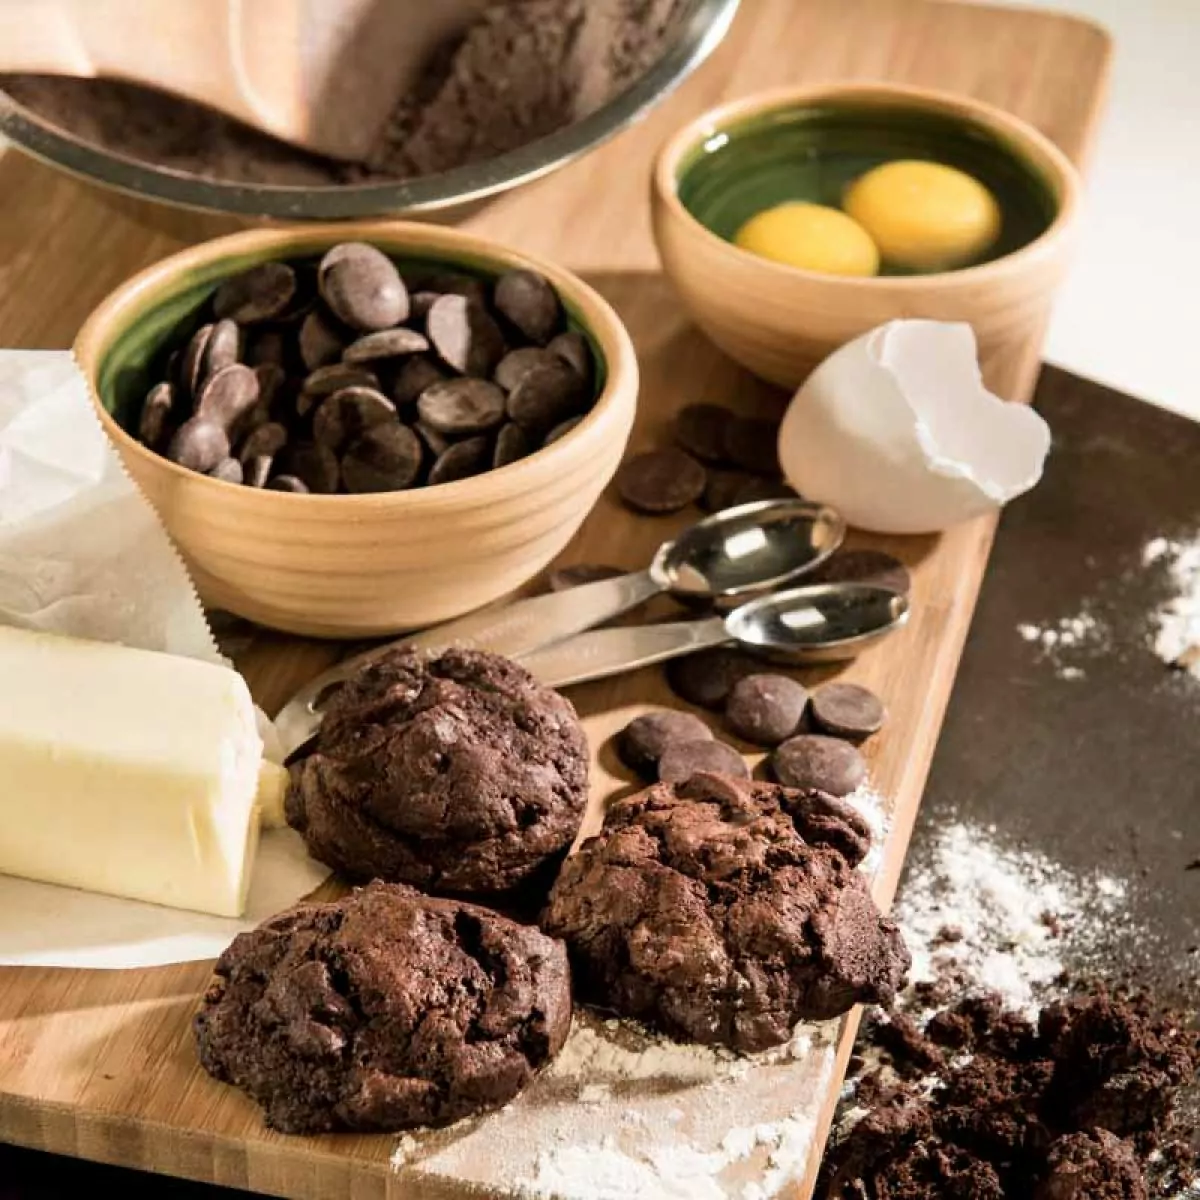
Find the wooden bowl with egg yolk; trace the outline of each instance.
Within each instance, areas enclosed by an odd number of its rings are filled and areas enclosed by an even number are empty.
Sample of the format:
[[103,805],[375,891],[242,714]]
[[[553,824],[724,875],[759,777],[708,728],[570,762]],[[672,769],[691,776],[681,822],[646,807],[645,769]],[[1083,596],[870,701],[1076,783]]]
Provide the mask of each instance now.
[[[760,377],[789,389],[795,389],[818,362],[844,343],[889,320],[908,316],[971,323],[986,370],[1004,356],[1028,357],[1028,345],[1041,337],[1055,290],[1065,274],[1077,224],[1079,177],[1067,157],[1033,127],[1001,110],[963,96],[895,85],[848,84],[779,89],[737,100],[707,112],[675,133],[659,151],[652,182],[652,224],[664,268],[697,325],[726,353]],[[780,204],[802,200],[840,209],[851,184],[879,164],[912,159],[946,163],[980,181],[997,199],[1001,216],[999,237],[973,260],[958,268],[912,273],[883,261],[881,275],[841,275],[793,266],[738,247],[732,239],[749,219]]]

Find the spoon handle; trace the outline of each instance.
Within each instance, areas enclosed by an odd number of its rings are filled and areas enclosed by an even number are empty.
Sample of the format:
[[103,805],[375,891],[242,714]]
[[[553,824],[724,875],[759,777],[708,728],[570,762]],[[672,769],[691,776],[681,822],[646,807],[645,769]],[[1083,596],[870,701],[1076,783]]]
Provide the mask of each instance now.
[[552,687],[561,687],[618,674],[672,658],[732,641],[722,618],[715,617],[701,620],[590,631],[519,657],[520,663],[542,682]]

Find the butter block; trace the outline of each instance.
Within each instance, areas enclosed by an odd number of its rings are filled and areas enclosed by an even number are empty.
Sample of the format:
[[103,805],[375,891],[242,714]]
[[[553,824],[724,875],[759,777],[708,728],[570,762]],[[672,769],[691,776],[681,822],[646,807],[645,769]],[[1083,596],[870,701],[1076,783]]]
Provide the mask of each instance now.
[[0,873],[223,916],[242,915],[259,829],[257,800],[263,748],[248,687],[235,671],[200,661],[106,644],[0,627]]

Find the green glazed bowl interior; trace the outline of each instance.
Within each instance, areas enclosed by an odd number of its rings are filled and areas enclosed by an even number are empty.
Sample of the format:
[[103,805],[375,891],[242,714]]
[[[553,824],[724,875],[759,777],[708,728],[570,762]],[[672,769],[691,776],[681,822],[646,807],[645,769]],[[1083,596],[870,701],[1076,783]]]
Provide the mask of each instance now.
[[[206,320],[211,320],[210,297],[223,280],[264,261],[280,260],[280,255],[266,250],[227,257],[180,275],[177,288],[155,304],[139,311],[114,332],[101,358],[97,374],[97,391],[103,406],[124,430],[135,437],[142,405],[149,388],[168,375],[167,360],[173,351],[182,347]],[[465,275],[490,283],[508,268],[506,264],[479,258],[446,258],[390,255],[407,280],[442,271]],[[566,298],[560,295],[569,327],[587,338],[595,365],[594,400],[604,391],[607,375],[605,359],[596,338]],[[285,257],[298,271],[314,294],[318,255]],[[280,328],[269,323],[254,328]]]
[[[1049,181],[1013,147],[996,134],[967,120],[919,106],[842,103],[776,109],[731,122],[710,134],[680,159],[676,182],[679,199],[687,211],[714,234],[731,241],[742,224],[757,213],[787,201],[807,201],[839,208],[847,186],[869,169],[896,159],[926,159],[953,166],[975,177],[995,195],[1002,212],[1001,236],[982,255],[962,266],[974,266],[1006,256],[1033,242],[1050,228],[1058,212],[1058,200]],[[881,275],[913,274],[891,264],[883,263]]]

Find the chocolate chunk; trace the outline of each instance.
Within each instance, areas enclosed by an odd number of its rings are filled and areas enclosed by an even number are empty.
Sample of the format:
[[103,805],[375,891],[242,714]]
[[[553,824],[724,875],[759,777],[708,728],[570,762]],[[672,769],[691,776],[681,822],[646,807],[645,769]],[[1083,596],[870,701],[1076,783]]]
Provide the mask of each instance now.
[[429,349],[429,342],[423,335],[411,329],[401,327],[385,329],[363,335],[344,349],[342,357],[344,362],[354,364],[367,363],[415,354]]
[[425,322],[429,338],[442,360],[461,374],[483,378],[489,378],[505,352],[504,338],[497,324],[483,306],[456,294],[441,295],[431,309]]
[[585,391],[577,374],[568,364],[554,356],[549,356],[546,360],[525,370],[507,396],[507,411],[510,418],[534,433],[544,433],[577,414],[586,401]]
[[213,324],[204,324],[193,334],[184,351],[179,364],[179,381],[184,393],[184,399],[189,402],[193,402],[199,390],[205,369],[205,358],[208,342],[212,335]]
[[514,270],[506,273],[497,280],[493,290],[493,302],[498,312],[528,340],[538,345],[545,345],[553,338],[560,325],[562,313],[557,294],[551,284],[541,275],[529,270]]
[[658,779],[664,783],[683,783],[697,774],[706,773],[731,777],[749,779],[751,774],[750,769],[739,752],[728,744],[712,740],[696,740],[692,741],[674,741],[667,746],[658,762]]
[[349,492],[358,494],[407,489],[417,480],[423,459],[421,443],[412,429],[393,421],[369,426],[352,442],[341,461],[342,478]]
[[507,353],[496,366],[493,377],[495,382],[507,392],[514,388],[527,371],[536,366],[543,365],[547,362],[559,362],[563,361],[541,347],[521,347]]
[[175,393],[172,383],[164,381],[153,386],[147,394],[139,419],[138,437],[148,448],[159,450],[167,437],[175,404]]
[[297,494],[308,494],[310,490],[306,483],[296,476],[284,473],[273,476],[265,485],[267,490],[286,492]]
[[814,724],[825,733],[855,741],[863,740],[880,730],[886,719],[886,710],[882,702],[873,692],[857,684],[836,682],[823,685],[811,695],[811,712]]
[[780,474],[777,445],[779,430],[778,422],[736,416],[726,425],[724,443],[725,455],[729,462],[735,466],[755,474],[773,476]]
[[619,577],[628,573],[621,568],[609,565],[585,563],[556,568],[547,575],[547,587],[550,592],[559,592],[590,583]]
[[868,550],[843,550],[833,555],[809,576],[810,581],[816,583],[846,582],[869,583],[888,588],[905,595],[911,592],[911,576],[905,565],[892,555],[880,551]]
[[713,513],[735,506],[739,503],[737,497],[746,484],[754,481],[755,477],[743,472],[709,467],[707,471],[707,480],[704,493],[699,503],[706,512]]
[[514,422],[508,422],[498,432],[493,453],[492,467],[498,469],[526,457],[533,448],[525,431]]
[[347,340],[342,330],[337,327],[329,316],[317,307],[305,317],[300,327],[298,338],[298,347],[302,361],[306,369],[311,372],[339,361]]
[[447,379],[446,373],[429,358],[422,354],[405,359],[395,374],[390,391],[391,397],[398,407],[414,404],[422,392],[434,384]]
[[457,437],[485,432],[497,427],[504,421],[505,407],[505,395],[498,386],[483,379],[464,377],[436,383],[422,392],[417,402],[417,410],[422,422],[448,436]]
[[204,417],[196,416],[184,422],[172,437],[165,456],[179,465],[200,473],[206,474],[231,453],[228,435],[223,427]]
[[241,337],[239,327],[232,320],[222,319],[214,324],[204,350],[202,368],[202,379],[238,362]]
[[243,483],[244,477],[242,464],[237,458],[227,457],[216,464],[208,473],[210,477],[230,483],[239,485]]
[[496,893],[521,883],[569,846],[579,829],[587,802],[588,751],[584,733],[570,703],[509,660],[482,652],[453,649],[433,658],[417,650],[393,649],[360,672],[329,701],[314,747],[292,766],[286,808],[289,823],[303,835],[311,854],[352,879],[382,878],[407,882],[427,890]]
[[855,866],[862,862],[870,851],[872,840],[871,827],[862,814],[846,801],[818,788],[809,787],[802,789],[787,789],[779,794],[779,803],[791,818],[798,833],[810,845],[829,846],[842,854],[850,865]]
[[725,715],[729,728],[739,736],[758,745],[775,746],[795,734],[801,723],[808,701],[808,692],[803,686],[789,677],[777,674],[765,673],[746,676],[733,685],[726,700]]
[[281,423],[269,422],[259,426],[245,437],[239,449],[239,458],[244,466],[250,459],[261,457],[274,458],[288,442],[288,431]]
[[551,445],[574,430],[583,420],[582,415],[569,418],[555,426],[545,435],[542,444],[543,448]]
[[770,768],[775,779],[787,786],[797,788],[815,788],[834,796],[844,796],[853,792],[866,780],[866,762],[856,747],[843,739],[815,734],[801,734],[787,740],[777,747],[770,759]]
[[639,512],[650,514],[664,514],[679,511],[703,495],[706,482],[705,469],[693,458],[681,450],[669,448],[643,453],[625,461],[618,470],[616,480],[618,493],[627,506]]
[[685,406],[677,414],[675,424],[675,439],[680,447],[704,463],[718,465],[724,462],[726,457],[726,428],[736,415],[729,409],[721,406],[700,403]]
[[594,373],[593,355],[587,338],[581,332],[569,330],[552,339],[546,349],[570,364],[584,382],[585,386],[590,389]]
[[832,1019],[859,1002],[890,1004],[902,982],[910,960],[896,925],[879,914],[862,875],[835,849],[806,844],[780,807],[778,786],[699,774],[680,785],[660,784],[611,805],[600,833],[583,844],[564,864],[542,917],[542,928],[569,943],[576,994],[624,1017],[641,1020],[675,1038],[751,1052],[788,1042],[799,1019]]
[[363,331],[384,330],[406,320],[409,309],[408,292],[397,268],[386,255],[373,246],[360,242],[345,242],[331,248],[322,259],[318,269],[318,287],[321,297],[335,316],[352,329]]
[[253,369],[236,362],[223,367],[208,375],[201,387],[196,403],[196,416],[218,425],[227,431],[232,431],[238,422],[258,401],[260,393],[258,376]]
[[295,272],[287,264],[279,262],[264,262],[224,281],[218,288],[213,297],[213,311],[218,318],[231,320],[241,325],[252,324],[270,320],[284,313],[296,294],[297,284]]
[[667,680],[673,691],[685,701],[709,709],[721,709],[734,685],[745,676],[763,672],[763,663],[738,650],[726,648],[715,648],[671,660],[667,665]]
[[482,435],[452,444],[437,458],[429,472],[428,482],[431,486],[456,481],[476,475],[487,469],[491,453],[488,439]]
[[263,1107],[267,1126],[290,1134],[351,1130],[374,1133],[447,1123],[504,1105],[525,1087],[564,1045],[571,1023],[570,975],[563,944],[489,910],[457,901],[433,899],[404,886],[376,883],[331,902],[301,904],[240,935],[221,956],[193,1026],[200,1063],[214,1078],[237,1086]]
[[338,453],[352,440],[359,438],[369,429],[380,424],[397,423],[396,407],[380,392],[370,387],[348,387],[335,392],[323,400],[314,412],[312,428],[314,440]]
[[312,442],[291,442],[276,459],[281,474],[296,477],[304,483],[308,491],[317,494],[331,494],[339,491],[340,471],[337,455],[327,446]]
[[617,739],[618,754],[626,766],[652,781],[657,775],[658,763],[668,746],[676,742],[690,742],[711,740],[714,736],[705,723],[693,714],[669,710],[662,710],[644,714],[634,719],[626,726]]

